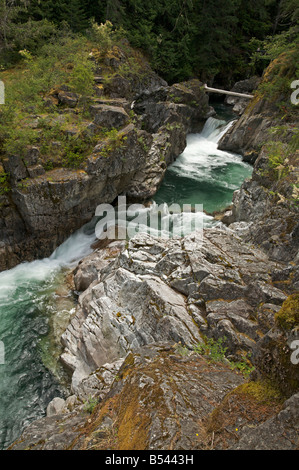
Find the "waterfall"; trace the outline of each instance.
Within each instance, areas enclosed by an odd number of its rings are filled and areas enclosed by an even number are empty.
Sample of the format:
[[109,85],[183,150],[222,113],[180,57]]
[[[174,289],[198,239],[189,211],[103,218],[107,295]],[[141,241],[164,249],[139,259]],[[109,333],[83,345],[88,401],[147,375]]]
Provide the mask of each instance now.
[[[52,319],[59,313],[56,305],[57,291],[61,286],[64,270],[72,267],[92,251],[91,246],[95,238],[95,219],[66,240],[49,258],[21,264],[13,269],[0,273],[0,340],[5,349],[5,364],[0,364],[0,448],[5,448],[18,437],[25,426],[44,415],[47,404],[53,397],[63,393],[60,382],[53,372],[45,366],[44,357]],[[154,198],[153,204],[144,210],[145,224],[134,224],[134,217],[129,217],[126,221],[133,231],[148,230],[148,218],[160,215],[160,225],[151,234],[155,235],[172,236],[175,223],[180,222],[185,234],[199,225],[207,227],[217,223],[209,213],[230,204],[233,191],[241,186],[243,179],[251,174],[251,167],[242,161],[241,156],[218,150],[217,142],[233,123],[211,117],[207,121],[201,133],[188,135],[186,149],[168,169],[160,189]],[[173,203],[179,206],[202,204],[204,212],[180,212],[176,214],[171,213],[170,207]]]
[[[185,150],[167,170],[165,177],[160,189],[153,200],[160,205],[164,200],[170,203],[195,203],[202,204],[205,213],[212,213],[223,209],[231,204],[233,192],[240,187],[244,179],[251,176],[252,168],[249,164],[243,162],[241,156],[233,153],[219,150],[218,143],[221,138],[233,124],[233,120],[229,122],[211,117],[207,121],[201,133],[187,135],[187,145]],[[214,225],[215,221],[210,218],[204,221],[205,226]]]

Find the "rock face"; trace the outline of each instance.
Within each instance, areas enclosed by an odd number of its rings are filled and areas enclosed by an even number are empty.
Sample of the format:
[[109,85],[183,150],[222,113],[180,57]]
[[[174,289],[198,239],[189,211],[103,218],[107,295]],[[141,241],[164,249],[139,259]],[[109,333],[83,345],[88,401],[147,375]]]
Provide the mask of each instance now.
[[268,130],[275,125],[275,116],[279,116],[279,110],[274,103],[270,103],[264,99],[258,98],[254,98],[247,106],[241,117],[228,131],[219,141],[218,148],[222,150],[231,151],[242,155],[245,161],[252,163],[256,160],[259,151],[261,147],[269,138]]
[[[186,134],[197,125],[202,125],[212,111],[208,104],[208,98],[201,88],[201,83],[195,80],[170,87],[156,76],[153,82],[144,81],[148,88],[138,88],[135,93],[123,94],[123,98],[114,98],[113,83],[110,83],[110,98],[96,98],[90,109],[93,121],[85,124],[85,131],[89,136],[100,129],[105,129],[107,133],[96,145],[79,169],[62,168],[44,169],[38,147],[29,148],[26,159],[16,155],[9,155],[3,161],[4,171],[10,175],[11,192],[0,196],[1,211],[0,270],[8,269],[22,261],[35,259],[47,256],[73,232],[90,220],[94,215],[96,207],[102,203],[112,203],[119,194],[126,194],[133,201],[145,201],[157,191],[168,165],[183,151],[186,145]],[[60,105],[73,108],[77,102],[73,94],[63,91],[56,91]],[[61,113],[59,120],[64,120],[63,109],[59,108]],[[79,132],[69,128],[67,132]],[[59,141],[51,144],[60,145]]]
[[[248,105],[242,115],[221,139],[218,146],[220,149],[232,151],[242,154],[244,160],[253,163],[252,178],[244,182],[239,190],[234,193],[231,209],[227,211],[222,221],[235,231],[246,241],[258,246],[268,254],[271,259],[286,262],[294,261],[294,267],[289,274],[296,277],[298,266],[299,227],[298,222],[298,152],[296,140],[296,130],[298,126],[295,106],[291,109],[283,108],[282,102],[290,99],[285,88],[281,90],[275,80],[281,67],[287,67],[280,73],[287,73],[288,65],[282,65],[284,57],[279,57],[264,73],[261,85],[257,90],[254,97]],[[272,86],[279,90],[280,95],[274,99],[267,89]],[[281,276],[281,280],[287,281],[288,276],[285,271]]]
[[285,402],[282,410],[275,416],[270,418],[262,424],[257,429],[251,430],[247,430],[236,445],[231,450],[298,450],[298,423],[299,397],[298,393]]
[[298,180],[298,157],[296,153],[285,162],[285,176],[279,177],[278,170],[271,169],[267,148],[265,145],[261,150],[255,163],[251,179],[243,183],[240,189],[234,193],[231,210],[226,215],[223,221],[228,224],[230,228],[234,230],[246,241],[259,246],[274,260],[286,262],[293,261],[295,264],[288,274],[281,274],[281,280],[287,280],[288,275],[297,277],[298,261],[299,232],[297,196],[294,190]]
[[[254,76],[247,79],[236,82],[231,91],[234,92],[248,94],[252,94],[257,88],[261,81],[261,78],[257,77],[258,76]],[[225,104],[233,107],[233,111],[238,115],[242,115],[248,104],[248,99],[228,95],[225,99]]]
[[[243,378],[227,366],[216,364],[209,366],[206,360],[197,356],[184,357],[177,353],[172,345],[160,343],[141,348],[134,354],[129,354],[120,369],[111,389],[110,398],[105,400],[99,417],[90,424],[92,431],[88,437],[81,431],[83,410],[77,412],[77,417],[73,413],[56,415],[56,426],[52,416],[36,422],[27,429],[21,439],[12,446],[13,450],[28,448],[35,449],[103,449],[107,448],[109,437],[113,438],[112,446],[123,450],[154,449],[198,449],[200,444],[198,437],[200,422],[221,400],[227,392],[243,382]],[[70,431],[60,433],[60,439],[58,444],[59,431],[62,428]]]
[[112,106],[103,104],[99,104],[91,107],[91,112],[94,117],[94,124],[97,126],[103,126],[108,129],[124,127],[129,121],[129,117],[125,110],[121,107]]
[[[137,450],[182,449],[186,450],[233,449],[296,449],[298,445],[298,366],[291,364],[292,342],[298,335],[295,330],[285,331],[285,323],[291,328],[296,322],[296,313],[287,314],[296,296],[286,297],[293,286],[276,281],[287,265],[273,261],[262,251],[244,242],[230,230],[215,228],[192,234],[182,239],[160,239],[139,233],[128,242],[114,241],[104,249],[98,248],[78,265],[74,272],[75,286],[85,289],[79,296],[77,310],[62,337],[64,352],[61,358],[72,372],[72,396],[66,399],[55,399],[49,404],[46,417],[31,424],[9,449],[80,450]],[[215,356],[207,349],[202,349],[207,339],[214,342],[222,341],[221,347],[226,349],[226,358]],[[250,382],[234,365],[234,360],[249,365],[248,358],[255,367]],[[270,377],[273,385],[267,385]]]
[[[167,341],[180,342],[190,348],[195,344],[202,342],[202,335],[217,339],[225,337],[225,345],[229,350],[231,357],[240,358],[240,353],[250,353],[265,330],[269,329],[260,319],[262,306],[267,305],[272,315],[287,297],[284,291],[274,286],[270,273],[279,267],[278,263],[272,263],[264,253],[248,246],[227,230],[205,229],[203,241],[199,232],[178,240],[166,240],[154,238],[140,233],[130,240],[129,245],[109,264],[98,273],[97,277],[79,297],[79,304],[75,315],[62,338],[65,349],[61,360],[73,370],[72,383],[73,391],[77,393],[80,382],[99,367],[123,357],[129,352],[156,341]],[[88,262],[88,271],[94,272],[91,255]],[[76,272],[76,283],[82,282]],[[98,263],[97,252],[93,262]],[[81,278],[86,282],[86,273]]]
[[[10,450],[166,450],[211,450],[240,449],[295,450],[298,445],[298,393],[283,403],[273,397],[270,402],[265,398],[256,398],[241,374],[231,370],[228,365],[210,362],[207,358],[193,353],[182,355],[174,345],[166,343],[154,343],[127,355],[107,393],[90,415],[82,405],[74,409],[40,419],[29,426],[20,438],[11,446]],[[260,392],[263,388],[257,384],[255,388]],[[98,375],[98,383],[102,382],[99,370]]]

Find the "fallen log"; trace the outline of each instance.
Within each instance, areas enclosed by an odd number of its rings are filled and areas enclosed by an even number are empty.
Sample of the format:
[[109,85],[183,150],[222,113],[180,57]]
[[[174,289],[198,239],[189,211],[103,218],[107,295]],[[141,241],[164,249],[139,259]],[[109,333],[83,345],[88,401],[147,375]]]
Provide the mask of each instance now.
[[206,91],[210,92],[224,94],[239,97],[241,98],[252,99],[254,96],[250,94],[246,94],[235,92],[219,89],[208,87],[205,83],[204,87]]

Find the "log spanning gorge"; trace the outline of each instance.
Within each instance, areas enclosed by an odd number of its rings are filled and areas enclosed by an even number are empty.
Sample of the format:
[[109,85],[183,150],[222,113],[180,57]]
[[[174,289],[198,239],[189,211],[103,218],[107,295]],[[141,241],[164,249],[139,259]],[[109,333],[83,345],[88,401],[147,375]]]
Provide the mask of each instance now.
[[[64,284],[65,274],[77,265],[79,261],[92,252],[91,246],[96,239],[94,220],[69,237],[49,258],[20,264],[13,269],[0,273],[0,338],[5,354],[0,365],[0,448],[5,449],[15,440],[29,423],[45,415],[46,406],[55,396],[66,396],[69,392],[70,377],[58,360],[62,352],[59,339],[68,324],[76,306],[76,295]],[[201,133],[187,135],[187,148],[167,170],[163,181],[148,210],[153,210],[162,204],[202,204],[204,211],[202,218],[204,227],[212,227],[220,224],[213,216],[213,212],[222,210],[231,203],[233,192],[239,188],[245,179],[251,176],[252,167],[243,161],[240,155],[218,150],[217,143],[231,125],[234,117],[223,107],[216,117],[209,117]],[[170,215],[165,212],[161,217]]]

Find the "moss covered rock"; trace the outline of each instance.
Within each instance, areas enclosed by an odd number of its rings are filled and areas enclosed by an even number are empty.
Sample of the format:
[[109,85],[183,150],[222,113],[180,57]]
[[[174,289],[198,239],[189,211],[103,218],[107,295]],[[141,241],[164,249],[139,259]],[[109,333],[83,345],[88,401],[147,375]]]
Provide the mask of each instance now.
[[287,330],[291,330],[295,328],[299,329],[299,292],[291,295],[286,299],[281,308],[275,316],[275,320],[279,327]]
[[253,362],[256,367],[256,372],[258,376],[271,381],[286,397],[290,397],[294,393],[298,392],[299,388],[299,367],[292,358],[292,346],[299,338],[299,334],[291,330],[286,331],[276,327],[274,327],[259,341],[257,342],[253,357]]

